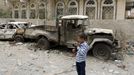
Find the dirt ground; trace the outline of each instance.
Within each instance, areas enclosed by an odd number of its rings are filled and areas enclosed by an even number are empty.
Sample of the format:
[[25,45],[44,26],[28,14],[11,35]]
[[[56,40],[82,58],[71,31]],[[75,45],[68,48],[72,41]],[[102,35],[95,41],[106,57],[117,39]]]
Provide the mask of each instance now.
[[[57,50],[39,50],[34,48],[31,43],[23,44],[19,43],[15,44],[9,44],[9,42],[3,41],[5,42],[0,42],[0,75],[77,75],[75,67],[75,57],[71,57],[72,54],[69,52]],[[122,61],[118,60],[112,61],[113,60],[105,61],[97,59],[92,56],[88,56],[87,59],[86,71],[87,75],[134,75],[133,73],[134,71],[134,56],[125,54],[124,56],[124,60]]]

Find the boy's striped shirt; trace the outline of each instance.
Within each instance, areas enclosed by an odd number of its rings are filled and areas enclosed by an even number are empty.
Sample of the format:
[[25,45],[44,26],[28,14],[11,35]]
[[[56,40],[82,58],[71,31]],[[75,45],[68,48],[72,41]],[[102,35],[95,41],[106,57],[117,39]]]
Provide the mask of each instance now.
[[77,47],[77,51],[78,49],[76,57],[76,62],[81,62],[86,61],[87,51],[88,53],[89,47],[86,41],[82,43],[81,42],[80,46]]

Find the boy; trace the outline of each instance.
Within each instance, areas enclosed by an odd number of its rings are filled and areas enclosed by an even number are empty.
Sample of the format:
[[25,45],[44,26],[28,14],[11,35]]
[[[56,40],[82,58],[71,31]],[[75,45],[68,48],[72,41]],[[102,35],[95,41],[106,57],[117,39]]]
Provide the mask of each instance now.
[[75,49],[71,50],[75,53],[76,53],[76,67],[78,75],[86,75],[85,71],[86,63],[86,59],[87,53],[89,49],[89,47],[86,41],[87,40],[87,36],[83,33],[82,33],[78,35],[77,40],[78,44],[77,45],[77,50]]

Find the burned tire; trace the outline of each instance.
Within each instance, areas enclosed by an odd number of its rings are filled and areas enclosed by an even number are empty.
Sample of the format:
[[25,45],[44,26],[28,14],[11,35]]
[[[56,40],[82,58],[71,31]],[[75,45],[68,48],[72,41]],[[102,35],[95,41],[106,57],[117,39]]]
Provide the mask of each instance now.
[[50,45],[48,40],[45,38],[44,37],[40,38],[37,42],[37,47],[43,49],[49,49]]
[[109,45],[102,43],[98,43],[97,45],[96,43],[93,49],[93,55],[98,58],[102,60],[107,60],[111,57],[112,49]]
[[21,35],[15,35],[14,37],[14,41],[17,42],[24,42],[24,37]]

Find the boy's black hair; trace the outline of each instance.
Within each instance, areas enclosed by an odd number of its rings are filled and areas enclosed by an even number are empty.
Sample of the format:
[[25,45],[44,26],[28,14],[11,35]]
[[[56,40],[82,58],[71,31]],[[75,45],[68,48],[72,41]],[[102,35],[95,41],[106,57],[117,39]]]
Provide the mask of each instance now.
[[77,35],[79,36],[79,37],[85,40],[87,40],[87,35],[85,33],[81,33]]

